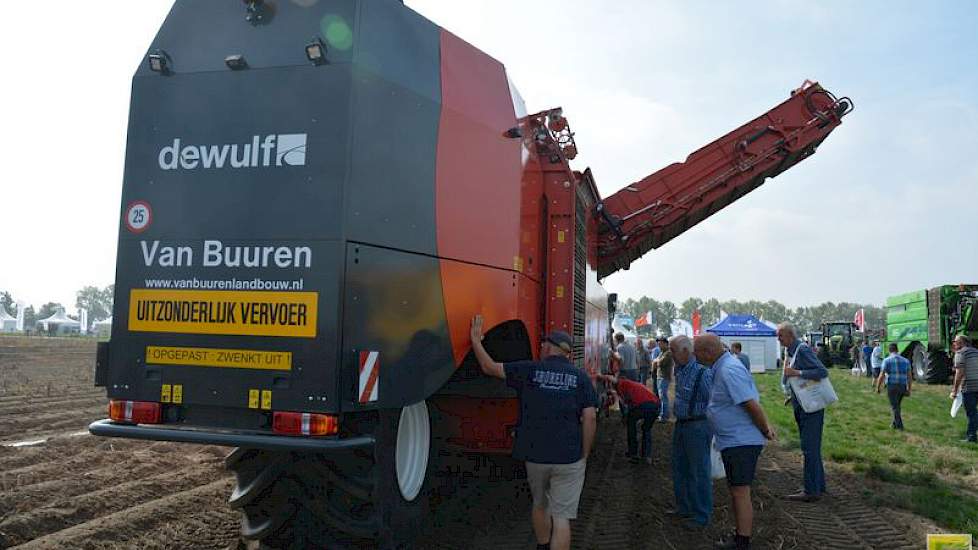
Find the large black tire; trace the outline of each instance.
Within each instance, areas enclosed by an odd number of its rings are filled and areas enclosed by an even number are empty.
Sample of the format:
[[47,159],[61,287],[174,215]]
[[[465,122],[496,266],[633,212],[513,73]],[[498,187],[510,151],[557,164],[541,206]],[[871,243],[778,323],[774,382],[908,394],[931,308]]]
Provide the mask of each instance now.
[[950,363],[947,355],[942,351],[936,351],[932,350],[927,353],[927,362],[925,375],[925,379],[928,384],[948,384],[950,377]]
[[833,361],[831,356],[827,349],[823,346],[818,348],[817,358],[819,359],[826,368],[833,368]]
[[933,350],[929,351],[920,343],[913,344],[909,354],[910,356],[912,370],[916,380],[924,382],[931,385],[945,384],[949,381],[950,371],[949,361],[947,355],[942,351]]
[[[358,548],[373,542],[381,549],[410,548],[421,530],[428,512],[435,459],[435,438],[431,436],[431,407],[423,402],[408,408],[379,412],[371,427],[376,443],[372,449],[327,454],[298,452],[279,452],[238,448],[227,457],[226,466],[236,474],[237,482],[228,504],[241,512],[241,537],[246,541],[258,541],[260,548]],[[416,467],[401,481],[398,475],[398,437],[402,417],[415,428],[409,432],[416,435],[420,420],[426,421],[429,435],[427,447],[402,443],[400,447],[416,455]],[[402,416],[402,411],[414,411],[414,415]]]

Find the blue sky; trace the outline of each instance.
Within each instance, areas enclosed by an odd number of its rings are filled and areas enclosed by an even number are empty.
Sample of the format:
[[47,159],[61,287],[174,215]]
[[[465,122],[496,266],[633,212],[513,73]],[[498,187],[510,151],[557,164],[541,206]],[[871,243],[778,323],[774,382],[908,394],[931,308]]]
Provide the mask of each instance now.
[[[673,162],[779,103],[806,78],[817,80],[834,93],[852,97],[857,107],[815,155],[633,265],[632,270],[608,277],[606,287],[625,296],[647,295],[677,301],[691,295],[729,299],[776,299],[795,307],[829,300],[881,303],[887,295],[945,283],[978,282],[978,246],[975,242],[978,182],[978,2],[818,2],[488,1],[407,0],[407,5],[504,62],[531,111],[562,105],[575,131],[580,153],[573,167],[591,167],[605,196]],[[0,233],[0,288],[37,305],[52,300],[74,305],[74,291],[87,284],[103,286],[113,281],[130,78],[172,2],[164,0],[106,0],[96,9],[73,10],[52,18],[48,2],[19,2],[5,7],[9,28],[0,35],[0,65],[8,77],[0,91],[5,121],[0,137],[0,204],[4,205],[2,222],[17,230]]]
[[[505,62],[531,110],[562,105],[578,136],[577,169],[590,164],[604,195],[667,165],[779,103],[806,78],[817,80],[834,93],[853,97],[857,109],[812,157],[636,263],[628,271],[608,277],[605,286],[626,296],[646,295],[677,301],[691,295],[743,299],[775,299],[794,306],[831,300],[882,303],[887,295],[940,284],[978,281],[978,244],[974,244],[976,209],[957,205],[978,195],[978,4],[970,2],[749,2],[571,2],[558,5],[545,3],[483,2],[463,13],[434,0],[408,4]],[[512,33],[534,29],[535,44]]]

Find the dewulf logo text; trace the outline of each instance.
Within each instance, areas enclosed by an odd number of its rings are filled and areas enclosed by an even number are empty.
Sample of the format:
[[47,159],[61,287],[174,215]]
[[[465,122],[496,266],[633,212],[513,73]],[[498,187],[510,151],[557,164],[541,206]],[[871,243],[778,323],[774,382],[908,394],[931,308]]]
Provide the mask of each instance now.
[[164,146],[159,152],[158,159],[160,168],[164,170],[193,169],[247,168],[279,166],[305,166],[307,133],[300,134],[274,134],[263,136],[253,136],[251,143],[240,144],[204,145],[183,144],[180,138],[174,139],[171,145]]

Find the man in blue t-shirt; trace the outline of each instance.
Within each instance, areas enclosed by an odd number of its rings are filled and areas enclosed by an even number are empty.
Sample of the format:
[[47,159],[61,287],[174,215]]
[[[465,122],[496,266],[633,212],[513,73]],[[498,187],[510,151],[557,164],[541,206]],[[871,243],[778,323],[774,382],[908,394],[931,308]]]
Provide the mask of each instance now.
[[532,522],[539,549],[565,550],[570,548],[570,520],[576,518],[579,501],[584,482],[586,463],[595,435],[597,395],[590,378],[570,361],[573,345],[571,337],[563,331],[553,331],[541,341],[540,361],[520,361],[503,364],[494,361],[482,345],[483,318],[477,314],[472,321],[470,336],[474,354],[484,374],[505,380],[506,384],[516,390],[520,403],[520,413],[513,450],[513,458],[526,461],[527,477],[533,499]]
[[776,434],[759,403],[759,394],[752,377],[739,360],[724,349],[719,337],[713,334],[703,334],[694,338],[694,352],[699,363],[712,367],[712,385],[707,416],[716,438],[717,446],[721,453],[731,498],[736,530],[732,538],[722,541],[715,548],[734,550],[749,549],[752,532],[753,514],[751,499],[751,486],[755,476],[758,459],[767,440],[775,440]]

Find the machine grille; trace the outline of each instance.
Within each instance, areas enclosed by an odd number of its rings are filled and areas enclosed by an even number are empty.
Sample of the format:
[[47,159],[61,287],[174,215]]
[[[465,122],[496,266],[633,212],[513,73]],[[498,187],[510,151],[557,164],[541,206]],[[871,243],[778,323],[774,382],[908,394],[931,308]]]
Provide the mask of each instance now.
[[573,338],[574,342],[573,359],[578,368],[584,369],[584,355],[586,300],[586,211],[584,201],[580,193],[578,192],[575,203],[575,239],[574,262],[574,284],[573,305],[574,309],[573,326]]

